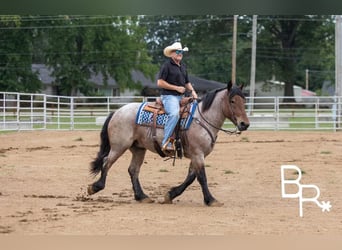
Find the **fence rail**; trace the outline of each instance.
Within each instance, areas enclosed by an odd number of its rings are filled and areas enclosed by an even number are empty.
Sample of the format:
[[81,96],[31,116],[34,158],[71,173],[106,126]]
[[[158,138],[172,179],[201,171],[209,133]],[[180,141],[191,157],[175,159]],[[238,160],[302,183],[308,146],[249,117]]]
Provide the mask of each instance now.
[[[79,97],[57,96],[38,94],[33,94],[6,92],[0,92],[0,130],[82,130],[97,130],[101,128],[105,118],[109,113],[130,102],[140,102],[153,100],[153,97],[149,98],[140,96],[114,97]],[[320,130],[337,131],[342,129],[341,118],[342,97],[302,97],[291,102],[283,102],[284,97],[256,97],[252,99],[247,98],[246,105],[246,109],[251,123],[250,130]],[[227,120],[224,125],[225,128],[229,128],[233,125]]]

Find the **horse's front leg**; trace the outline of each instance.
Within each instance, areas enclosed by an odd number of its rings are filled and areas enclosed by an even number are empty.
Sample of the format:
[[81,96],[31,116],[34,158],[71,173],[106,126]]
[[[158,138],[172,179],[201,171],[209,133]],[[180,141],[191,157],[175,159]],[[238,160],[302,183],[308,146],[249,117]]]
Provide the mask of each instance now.
[[188,174],[186,178],[183,183],[178,186],[171,188],[166,194],[162,203],[167,204],[171,204],[173,199],[178,196],[182,194],[188,186],[192,184],[196,177],[199,182],[201,186],[204,197],[204,203],[209,206],[221,206],[224,204],[219,202],[211,195],[211,194],[208,187],[206,175],[204,167],[204,161],[197,162],[196,159],[193,159],[190,164]]
[[165,204],[171,204],[173,199],[178,196],[182,194],[187,187],[191,184],[192,184],[196,177],[196,174],[193,168],[191,162],[190,164],[188,174],[186,178],[182,184],[178,186],[171,188],[170,191],[167,192],[164,198],[164,202],[161,203]]
[[201,186],[204,198],[204,203],[209,206],[223,206],[224,204],[217,201],[211,194],[208,187],[206,174],[204,164],[196,171],[196,173],[197,179]]

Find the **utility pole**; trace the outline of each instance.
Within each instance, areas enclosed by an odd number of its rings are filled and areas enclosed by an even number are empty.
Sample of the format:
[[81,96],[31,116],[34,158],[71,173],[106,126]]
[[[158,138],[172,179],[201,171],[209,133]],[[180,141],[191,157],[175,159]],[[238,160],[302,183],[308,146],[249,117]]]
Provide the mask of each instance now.
[[336,115],[336,127],[338,128],[340,127],[341,117],[341,107],[342,85],[342,16],[337,14],[336,18],[335,31],[335,89],[336,103],[335,107],[336,111],[334,111]]
[[342,16],[338,15],[337,17],[336,15],[335,34],[335,92],[336,96],[342,96],[342,69]]
[[252,34],[252,42],[251,61],[251,69],[250,88],[250,96],[249,111],[250,116],[251,114],[253,109],[254,103],[255,83],[255,79],[256,61],[256,52],[257,24],[257,15],[253,15]]
[[232,73],[231,80],[234,85],[236,82],[236,49],[237,31],[237,19],[238,15],[234,15],[233,32],[233,37],[232,54]]

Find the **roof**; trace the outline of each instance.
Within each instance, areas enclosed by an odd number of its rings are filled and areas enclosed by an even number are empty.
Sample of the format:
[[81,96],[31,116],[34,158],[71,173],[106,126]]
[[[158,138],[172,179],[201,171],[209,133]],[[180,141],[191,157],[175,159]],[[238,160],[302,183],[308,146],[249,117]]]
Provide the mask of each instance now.
[[211,80],[209,80],[194,76],[190,75],[189,78],[189,79],[196,91],[200,91],[204,92],[213,89],[226,87],[226,84],[219,82]]
[[[189,80],[192,84],[196,91],[200,91],[204,92],[212,89],[221,88],[226,86],[226,84],[219,82],[198,77],[191,75],[189,75]],[[158,88],[157,84],[158,74],[158,73],[154,75],[154,80],[148,79],[150,78],[145,77],[143,73],[139,71],[132,71],[132,77],[134,81],[140,81],[143,87],[154,88]]]
[[32,66],[31,67],[33,72],[38,72],[38,77],[39,79],[42,83],[51,84],[55,81],[55,77],[53,77],[51,76],[52,72],[53,71],[49,69],[43,64],[32,64]]
[[[226,85],[223,83],[198,77],[189,74],[189,79],[196,91],[206,92],[207,91],[213,89],[225,87]],[[43,64],[32,64],[32,71],[37,71],[40,79],[43,84],[51,84],[55,81],[55,77],[51,76],[52,72],[53,71]],[[134,81],[141,83],[143,87],[154,88],[158,88],[157,83],[158,73],[154,75],[154,79],[149,79],[151,78],[145,76],[141,71],[133,70],[131,74]],[[102,73],[92,74],[89,80],[93,82],[98,85],[103,85],[104,77]],[[108,86],[118,86],[117,82],[112,77],[108,77]]]

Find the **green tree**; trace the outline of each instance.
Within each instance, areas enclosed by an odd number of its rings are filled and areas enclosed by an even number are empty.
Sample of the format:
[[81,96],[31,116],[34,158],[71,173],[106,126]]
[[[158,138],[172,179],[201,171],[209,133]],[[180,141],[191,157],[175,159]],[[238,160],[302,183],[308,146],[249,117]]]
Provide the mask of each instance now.
[[[333,78],[334,60],[334,21],[332,16],[309,16],[305,15],[279,16],[269,15],[271,16],[258,16],[257,38],[256,81],[263,81],[275,78],[286,83],[285,96],[293,96],[293,83],[305,87],[305,69],[311,69],[310,90],[320,89],[323,80]],[[179,39],[183,45],[189,46],[190,50],[185,58],[190,73],[204,78],[224,82],[230,81],[231,73],[232,40],[233,34],[233,15],[207,15],[201,16],[190,15],[186,16],[149,16],[142,18],[148,30],[146,38],[154,63],[161,64],[165,59],[161,49]],[[237,82],[243,82],[249,84],[250,78],[252,31],[252,16],[239,16],[237,26],[237,64],[236,68]]]
[[313,27],[304,31],[302,35],[307,31],[313,33],[307,35],[307,39],[302,39],[302,43],[299,47],[304,48],[304,52],[298,65],[297,73],[298,77],[297,83],[303,87],[305,86],[304,70],[309,69],[309,88],[314,91],[320,91],[322,84],[326,79],[334,83],[335,77],[335,16],[313,16],[314,21],[309,21]]
[[[297,16],[258,16],[258,22],[261,27],[258,37],[257,62],[257,70],[263,70],[267,71],[278,79],[285,82],[285,89],[284,96],[293,96],[293,85],[296,84],[304,86],[305,76],[305,68],[314,69],[319,71],[332,65],[327,62],[331,60],[331,48],[330,44],[332,35],[331,30],[332,24],[331,17],[313,16]],[[262,61],[261,65],[258,63]]]
[[55,20],[50,24],[54,27],[48,30],[48,46],[46,50],[46,63],[52,70],[62,94],[75,95],[79,89],[85,95],[91,94],[92,89],[92,85],[89,81],[91,74],[103,73],[106,85],[109,77],[113,77],[119,85],[121,89],[127,88],[132,89],[141,87],[140,83],[134,82],[131,76],[132,69],[141,70],[144,74],[152,78],[156,72],[156,68],[151,64],[151,59],[148,55],[144,39],[145,32],[138,24],[138,17],[132,17],[88,16],[90,17],[68,16],[64,16]]
[[[227,82],[231,79],[232,59],[233,15],[187,15],[185,16],[150,16],[144,17],[144,24],[148,27],[147,39],[148,45],[155,63],[160,65],[165,59],[163,52],[163,48],[175,41],[181,41],[183,45],[188,46],[190,50],[184,59],[188,67],[189,73],[206,79]],[[237,81],[246,83],[248,81],[250,68],[250,43],[251,39],[250,34],[251,27],[250,18],[244,16],[239,18],[238,29],[237,60]]]
[[[192,42],[193,47],[189,60],[191,64],[191,69],[193,73],[201,77],[226,83],[231,80],[232,72],[232,56],[233,34],[233,16],[217,16],[207,15],[194,28],[187,40]],[[238,84],[242,82],[245,83],[248,81],[250,68],[250,52],[251,44],[249,34],[251,27],[248,22],[248,17],[240,17],[238,21],[237,30],[236,64],[236,76]]]
[[32,71],[33,53],[33,41],[38,34],[36,30],[27,28],[35,23],[29,16],[23,20],[23,18],[19,16],[0,16],[0,91],[29,92],[35,92],[39,91],[41,87],[41,83],[38,78],[36,73]]

